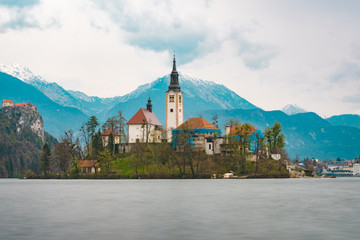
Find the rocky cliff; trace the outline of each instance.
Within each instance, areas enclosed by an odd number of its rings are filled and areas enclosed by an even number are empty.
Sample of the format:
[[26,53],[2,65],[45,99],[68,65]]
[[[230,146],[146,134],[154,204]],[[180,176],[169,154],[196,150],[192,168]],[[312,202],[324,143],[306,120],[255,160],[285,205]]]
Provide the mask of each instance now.
[[43,120],[42,116],[31,106],[19,106],[15,107],[5,107],[0,109],[0,177],[23,177],[26,171],[29,170],[40,174],[40,156],[42,147],[44,142],[48,142],[51,148],[57,142],[56,139],[44,131]]
[[44,143],[44,126],[42,117],[33,107],[27,106],[18,106],[16,107],[5,107],[1,108],[0,113],[8,117],[9,118],[15,119],[16,123],[16,133],[21,133],[27,127],[29,127],[35,134],[41,138]]

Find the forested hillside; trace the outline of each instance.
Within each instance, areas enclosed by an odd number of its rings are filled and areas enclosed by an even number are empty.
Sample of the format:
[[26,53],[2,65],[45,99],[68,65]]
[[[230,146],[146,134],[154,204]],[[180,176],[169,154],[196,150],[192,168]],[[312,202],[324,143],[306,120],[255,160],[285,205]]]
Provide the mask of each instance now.
[[[26,170],[30,170],[37,173],[40,169],[40,156],[43,143],[41,137],[32,130],[28,122],[22,125],[18,123],[23,114],[27,114],[26,111],[22,111],[20,107],[17,111],[12,111],[10,114],[5,112],[6,109],[2,108],[0,111],[0,177],[21,177],[25,175]],[[55,138],[45,132],[44,141],[47,141],[52,147],[57,141]],[[41,115],[35,111],[32,116],[27,119],[37,120],[33,118],[40,118],[42,123]]]

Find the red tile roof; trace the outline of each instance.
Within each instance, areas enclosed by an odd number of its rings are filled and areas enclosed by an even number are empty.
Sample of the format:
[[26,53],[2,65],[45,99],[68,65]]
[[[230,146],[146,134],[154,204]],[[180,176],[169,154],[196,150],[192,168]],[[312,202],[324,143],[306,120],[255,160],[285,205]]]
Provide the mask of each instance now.
[[199,118],[191,118],[189,119],[178,127],[177,129],[181,129],[185,127],[185,128],[194,129],[200,129],[204,128],[211,129],[218,129],[218,128],[207,121],[201,117],[197,117]]
[[14,107],[15,106],[26,106],[28,105],[24,102],[22,103],[15,103]]
[[116,131],[112,131],[114,130],[110,128],[104,130],[103,131],[101,134],[103,136],[108,136],[113,132],[113,135],[118,136],[120,135],[120,133]]
[[139,108],[141,109],[127,122],[128,126],[130,124],[144,124],[142,123],[148,124],[161,126],[161,124],[160,122],[154,113],[149,111],[149,110],[143,108]]
[[79,160],[78,162],[78,166],[81,167],[94,167],[97,162],[97,160]]
[[4,99],[3,102],[3,103],[7,102],[8,103],[12,103],[13,105],[13,101]]
[[245,131],[247,134],[245,135],[251,135],[258,129],[256,128],[252,125],[248,123],[246,123],[249,127],[249,129],[245,129],[244,126],[246,124],[241,125],[237,125],[232,127],[230,130],[230,134],[235,135],[244,135]]

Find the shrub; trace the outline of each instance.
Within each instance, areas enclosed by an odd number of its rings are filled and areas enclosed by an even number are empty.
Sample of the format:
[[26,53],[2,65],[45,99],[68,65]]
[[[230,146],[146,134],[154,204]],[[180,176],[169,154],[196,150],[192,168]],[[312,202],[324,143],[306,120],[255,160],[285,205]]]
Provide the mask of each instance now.
[[38,178],[38,175],[31,170],[26,170],[25,177],[28,179],[33,179]]

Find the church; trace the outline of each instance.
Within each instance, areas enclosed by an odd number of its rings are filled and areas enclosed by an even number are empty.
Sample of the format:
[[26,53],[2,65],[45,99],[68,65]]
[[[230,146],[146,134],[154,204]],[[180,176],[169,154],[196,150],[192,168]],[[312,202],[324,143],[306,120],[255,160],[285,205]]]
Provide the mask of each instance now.
[[155,114],[152,110],[152,105],[151,100],[149,97],[146,109],[142,108],[127,122],[128,128],[128,143],[157,143],[161,142],[161,130],[162,126],[160,122]]
[[179,84],[179,74],[177,70],[175,56],[174,54],[172,70],[170,76],[170,84],[168,85],[168,89],[165,93],[165,127],[164,129],[152,109],[151,99],[149,98],[146,109],[140,108],[136,114],[127,122],[128,128],[128,142],[127,151],[131,151],[131,145],[135,143],[160,143],[162,140],[172,144],[173,147],[176,148],[179,134],[181,133],[181,129],[185,126],[194,133],[191,140],[192,146],[195,149],[199,151],[205,151],[208,155],[217,154],[220,150],[216,152],[215,142],[213,144],[213,139],[216,134],[218,141],[221,134],[220,130],[202,118],[192,118],[184,123],[184,112],[183,103],[184,95]]
[[168,143],[172,141],[172,130],[178,128],[183,122],[183,93],[181,90],[179,83],[179,73],[177,72],[175,55],[174,54],[172,71],[170,75],[170,83],[167,90],[165,94],[166,95],[165,124],[164,135],[162,133],[162,126],[160,122],[155,114],[152,110],[151,98],[149,98],[146,110],[145,108],[140,108],[136,114],[127,122],[128,128],[128,143],[148,142],[152,142],[159,143],[164,136]]

